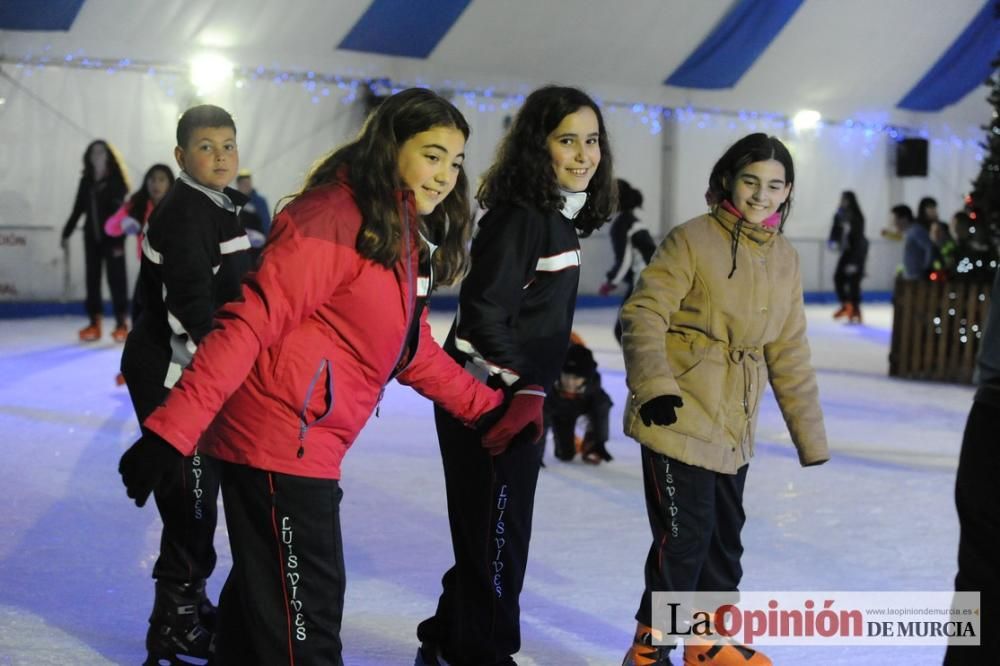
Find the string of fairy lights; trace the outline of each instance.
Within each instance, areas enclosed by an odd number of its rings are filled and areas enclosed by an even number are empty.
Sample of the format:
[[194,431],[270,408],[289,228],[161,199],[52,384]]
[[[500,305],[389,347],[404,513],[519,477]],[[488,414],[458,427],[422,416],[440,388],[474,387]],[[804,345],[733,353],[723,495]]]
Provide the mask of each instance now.
[[[527,92],[506,92],[493,87],[470,87],[461,82],[445,81],[436,85],[426,81],[401,82],[362,76],[342,75],[261,65],[236,66],[221,60],[196,61],[190,65],[151,62],[128,58],[97,58],[86,55],[82,49],[56,56],[47,48],[40,54],[13,59],[0,54],[0,67],[13,71],[17,77],[29,78],[50,68],[67,68],[100,71],[112,76],[130,73],[151,77],[168,98],[192,93],[199,96],[212,86],[231,86],[239,91],[265,85],[279,86],[308,97],[310,103],[320,106],[334,103],[348,105],[373,97],[392,94],[406,87],[417,86],[432,88],[470,111],[510,115],[524,103]],[[808,118],[751,110],[706,109],[689,106],[673,107],[636,101],[597,99],[606,114],[627,114],[654,135],[660,134],[671,121],[684,130],[800,131],[804,128],[817,134],[833,132],[841,145],[868,160],[876,151],[876,142],[916,137],[926,139],[934,146],[946,145],[961,151],[972,151],[977,163],[983,160],[985,148],[980,127],[970,128],[965,139],[945,125],[943,136],[922,127],[911,127],[848,118],[841,121],[822,119],[817,112],[807,112]],[[955,290],[946,288],[947,307],[933,308],[923,313],[933,339],[948,338],[948,345],[978,344],[983,334],[977,318],[957,308]],[[980,267],[960,263],[955,269],[958,275]],[[982,285],[972,298],[981,303],[987,298]],[[0,95],[0,109],[5,101]]]
[[[280,86],[307,96],[312,104],[323,105],[328,103],[353,104],[366,94],[385,95],[413,85],[431,88],[480,113],[512,113],[524,102],[527,92],[505,92],[493,87],[472,87],[448,80],[434,84],[424,81],[397,82],[382,78],[335,74],[262,65],[248,66],[233,65],[218,57],[206,56],[187,65],[151,62],[126,57],[110,58],[87,56],[82,49],[58,55],[47,46],[39,53],[13,58],[0,54],[0,65],[10,65],[18,76],[29,77],[48,68],[67,68],[102,71],[111,76],[127,73],[136,73],[153,78],[169,98],[193,87],[197,95],[207,86],[231,86],[239,90],[265,85]],[[972,150],[977,161],[983,158],[980,129],[972,127],[965,138],[945,125],[943,135],[923,127],[910,127],[884,122],[872,122],[849,118],[842,120],[821,119],[817,112],[811,111],[791,117],[783,114],[744,109],[698,108],[689,105],[674,107],[637,101],[597,99],[606,113],[629,114],[653,135],[661,133],[669,121],[689,130],[722,129],[756,131],[809,130],[821,134],[835,131],[842,146],[859,142],[861,158],[872,157],[875,142],[887,139],[898,141],[910,137],[925,138],[933,145],[948,145],[959,150]]]

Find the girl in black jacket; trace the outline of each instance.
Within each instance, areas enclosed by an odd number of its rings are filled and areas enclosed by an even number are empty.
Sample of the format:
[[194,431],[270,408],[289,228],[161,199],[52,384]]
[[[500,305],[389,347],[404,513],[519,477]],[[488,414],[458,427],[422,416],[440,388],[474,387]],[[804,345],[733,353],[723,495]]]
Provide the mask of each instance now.
[[[580,250],[578,237],[588,235],[605,222],[615,206],[611,156],[607,134],[599,108],[588,95],[574,88],[547,86],[530,94],[501,143],[476,197],[486,211],[471,246],[471,268],[461,287],[457,317],[443,348],[484,382],[513,394],[508,413],[539,406],[559,374],[569,343],[579,276]],[[441,409],[434,409],[445,474],[450,526],[456,562],[445,574],[437,612],[417,628],[422,645],[416,663],[436,665],[440,654],[448,664],[514,664],[511,656],[520,649],[519,598],[526,568],[535,487],[541,458],[536,447],[543,428],[541,420],[528,424],[511,442],[482,438],[487,450],[477,445],[481,436]]]
[[72,211],[62,230],[62,248],[68,249],[68,239],[75,229],[81,215],[85,216],[84,237],[86,280],[86,310],[90,320],[88,326],[79,331],[80,341],[95,341],[101,338],[101,323],[102,303],[100,283],[103,263],[106,269],[116,321],[112,336],[116,342],[124,342],[127,334],[126,318],[128,306],[124,246],[124,237],[110,237],[104,229],[105,221],[115,213],[122,204],[129,189],[125,174],[115,152],[106,141],[98,139],[89,144],[83,155],[83,170]]
[[[643,194],[623,179],[617,179],[619,212],[611,222],[610,236],[615,257],[615,263],[606,275],[606,281],[600,288],[599,293],[603,296],[608,295],[621,284],[625,286],[622,302],[626,301],[633,291],[635,280],[650,260],[656,248],[656,244],[649,231],[635,214],[635,209],[641,208],[643,201]],[[617,341],[621,344],[622,326],[620,319],[616,319],[614,333]]]
[[868,241],[864,233],[865,220],[853,191],[843,191],[840,205],[834,217],[828,243],[830,248],[841,252],[835,271],[834,278],[835,287],[841,306],[832,316],[836,319],[846,317],[850,323],[861,323],[861,313],[860,309],[861,293],[860,285],[863,278],[868,247]]

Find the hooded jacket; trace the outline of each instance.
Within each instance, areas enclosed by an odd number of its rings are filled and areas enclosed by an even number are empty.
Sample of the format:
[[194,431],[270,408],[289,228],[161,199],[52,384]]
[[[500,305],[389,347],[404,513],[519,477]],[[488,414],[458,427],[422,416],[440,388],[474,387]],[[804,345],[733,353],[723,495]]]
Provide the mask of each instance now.
[[363,220],[348,184],[336,183],[302,194],[277,215],[257,272],[247,275],[240,300],[219,309],[214,330],[202,340],[197,354],[162,406],[143,423],[186,455],[200,451],[230,462],[298,476],[340,479],[340,462],[377,405],[386,383],[394,376],[469,425],[502,403],[502,393],[479,383],[444,352],[432,338],[424,303],[431,288],[430,261],[420,261],[418,223],[411,192],[401,195],[402,251],[396,263],[388,268],[362,257],[354,247]]
[[[629,393],[624,416],[624,432],[644,445],[683,462],[723,473],[734,473],[753,456],[755,427],[765,382],[769,380],[803,466],[828,460],[829,455],[815,375],[811,366],[798,257],[792,245],[776,230],[739,220],[721,207],[674,228],[666,237],[622,309],[623,343]],[[660,395],[681,396],[684,405],[677,410],[678,421],[669,426],[645,426],[637,412],[644,403]]]

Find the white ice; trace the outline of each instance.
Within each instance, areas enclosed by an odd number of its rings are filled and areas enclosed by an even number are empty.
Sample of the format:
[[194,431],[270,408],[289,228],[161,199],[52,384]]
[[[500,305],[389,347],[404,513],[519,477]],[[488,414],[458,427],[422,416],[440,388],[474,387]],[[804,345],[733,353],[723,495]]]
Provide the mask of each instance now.
[[[117,459],[138,432],[126,391],[113,385],[121,348],[109,342],[86,345],[74,341],[82,319],[55,317],[0,321],[0,483],[7,504],[0,512],[0,666],[139,664],[144,657],[143,643],[153,590],[150,571],[157,552],[160,520],[151,505],[137,510],[126,497],[117,472]],[[952,495],[962,431],[973,393],[971,387],[896,380],[886,377],[891,311],[886,304],[866,308],[864,327],[832,322],[828,306],[808,306],[810,337],[834,459],[823,467],[800,469],[773,397],[766,400],[760,419],[757,450],[747,481],[743,590],[952,590],[958,530]],[[522,666],[618,665],[631,639],[649,536],[643,498],[638,445],[621,434],[621,409],[624,403],[623,363],[612,334],[613,308],[579,310],[576,329],[596,353],[607,389],[615,401],[609,446],[615,461],[598,467],[556,461],[548,450],[538,486],[530,562],[522,600]],[[442,574],[451,562],[442,474],[430,404],[409,389],[393,383],[377,417],[372,419],[344,462],[342,515],[348,583],[343,632],[346,665],[412,665],[416,624],[434,610]],[[774,647],[766,649],[776,664],[940,664],[944,647]],[[230,562],[224,524],[215,539],[220,559],[209,588],[216,596]],[[447,317],[435,316],[435,333],[446,333]]]

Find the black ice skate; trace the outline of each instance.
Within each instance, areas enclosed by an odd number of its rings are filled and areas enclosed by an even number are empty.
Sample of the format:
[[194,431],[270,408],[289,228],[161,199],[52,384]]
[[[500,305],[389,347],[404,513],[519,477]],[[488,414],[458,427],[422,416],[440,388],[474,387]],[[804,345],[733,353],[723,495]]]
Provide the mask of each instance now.
[[213,652],[213,633],[205,624],[215,624],[215,609],[205,596],[204,583],[196,586],[157,581],[154,607],[149,620],[150,624],[146,639],[147,659],[142,666],[181,666],[189,664],[206,664]]

